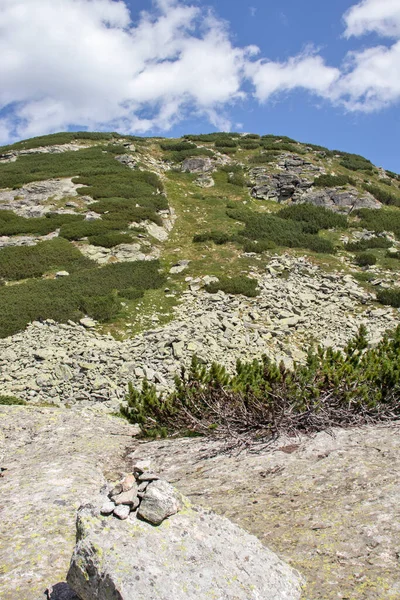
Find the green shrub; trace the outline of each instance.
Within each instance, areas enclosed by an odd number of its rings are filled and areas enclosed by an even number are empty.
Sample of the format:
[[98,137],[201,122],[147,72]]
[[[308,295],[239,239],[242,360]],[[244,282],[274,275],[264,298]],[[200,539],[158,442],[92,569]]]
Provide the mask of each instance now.
[[373,237],[368,239],[364,239],[354,242],[350,242],[344,245],[345,250],[352,252],[355,251],[362,251],[367,249],[378,248],[388,248],[393,244],[385,237]]
[[167,152],[164,156],[163,160],[170,161],[175,163],[179,163],[185,160],[185,159],[200,156],[213,157],[215,153],[211,150],[206,148],[196,148],[192,150],[181,151]]
[[0,396],[0,405],[6,405],[10,406],[11,405],[25,405],[28,403],[27,402],[19,398],[13,396],[1,395]]
[[379,201],[386,205],[390,205],[400,207],[400,194],[396,194],[389,191],[383,189],[378,186],[374,185],[363,184],[363,188],[370,193]]
[[63,225],[60,229],[60,236],[69,240],[79,240],[86,237],[91,237],[106,234],[112,231],[117,231],[125,228],[128,226],[129,220],[122,215],[116,220],[104,220],[84,221]]
[[51,240],[45,241],[40,243],[35,246],[16,246],[3,248],[0,252],[0,277],[9,280],[17,280],[35,277],[39,277],[45,273],[50,271],[65,270],[71,273],[83,269],[93,266],[92,261],[82,255],[79,250],[66,240],[61,238],[56,238]]
[[[328,240],[323,239],[316,235],[312,235],[306,232],[303,223],[290,219],[284,219],[272,214],[259,213],[255,213],[247,209],[239,208],[241,209],[228,209],[227,213],[232,218],[236,220],[241,221],[245,224],[245,228],[240,232],[238,238],[243,243],[245,239],[253,241],[265,241],[272,242],[280,246],[306,248],[316,252],[327,253],[331,253],[335,250],[333,244]],[[308,223],[304,224],[308,227]]]
[[280,153],[276,151],[269,151],[267,152],[263,152],[259,154],[256,154],[252,156],[248,159],[249,164],[254,164],[256,165],[261,164],[265,164],[273,162],[277,157]]
[[129,288],[125,288],[119,291],[118,295],[123,298],[126,299],[133,300],[143,298],[144,294],[143,290],[140,290],[136,288],[131,287]]
[[79,308],[86,314],[96,320],[103,322],[111,321],[118,313],[120,309],[120,303],[113,292],[106,295],[82,297],[81,303]]
[[284,219],[288,219],[304,223],[311,223],[317,230],[336,228],[344,229],[348,227],[348,222],[346,216],[340,215],[324,207],[317,206],[307,203],[302,204],[295,204],[284,208],[277,213],[277,216]]
[[243,248],[244,252],[249,253],[262,253],[266,251],[275,249],[277,244],[269,240],[265,240],[255,241],[243,240]]
[[365,328],[361,327],[357,335],[340,351],[322,347],[317,349],[309,348],[305,364],[295,364],[292,370],[277,364],[266,356],[247,364],[238,361],[235,374],[229,374],[224,367],[214,363],[210,367],[202,366],[194,356],[190,369],[176,378],[174,391],[166,396],[158,394],[154,386],[145,381],[140,392],[131,385],[121,412],[129,421],[140,424],[143,436],[175,434],[192,434],[214,436],[228,436],[234,444],[240,445],[250,440],[267,441],[282,433],[295,432],[312,433],[337,426],[344,427],[398,420],[400,416],[400,328],[388,335],[374,348],[368,348]]
[[240,139],[245,140],[260,140],[261,138],[262,137],[258,134],[253,134],[249,133],[251,134],[246,134]]
[[238,144],[239,143],[235,140],[231,139],[227,137],[228,138],[217,139],[214,144],[216,148],[220,148],[224,149],[229,148],[237,148]]
[[209,241],[213,241],[216,245],[221,245],[231,241],[231,236],[223,232],[215,231],[209,231],[211,232],[206,232],[202,234],[196,234],[193,238],[193,242],[197,243],[201,243]]
[[178,152],[196,149],[196,145],[193,143],[186,141],[183,141],[179,142],[174,142],[160,143],[160,146],[162,150],[167,151],[173,151]]
[[226,293],[235,295],[238,294],[244,295],[250,297],[256,297],[259,293],[257,286],[257,281],[243,276],[238,276],[230,278],[220,276],[218,282],[212,282],[205,287],[206,291],[213,294],[221,290]]
[[375,265],[377,261],[377,258],[371,253],[366,252],[359,254],[355,257],[355,261],[357,265],[363,267]]
[[400,308],[400,288],[396,288],[386,289],[383,288],[378,290],[377,295],[377,300],[382,304],[391,306],[396,308]]
[[108,233],[90,237],[88,239],[89,243],[93,245],[107,248],[111,248],[116,246],[120,244],[131,244],[133,240],[131,235],[114,232]]
[[394,210],[376,209],[378,210],[370,209],[358,209],[354,214],[359,217],[360,221],[359,224],[360,226],[377,233],[388,232],[393,232],[400,239],[400,211]]
[[54,232],[63,224],[78,222],[83,220],[83,216],[79,215],[65,214],[49,214],[44,217],[36,218],[25,218],[17,215],[11,211],[5,210],[0,210],[0,235],[8,236],[25,234],[44,235]]
[[132,136],[123,136],[114,132],[110,133],[104,132],[91,132],[80,131],[76,132],[63,132],[51,134],[43,136],[35,137],[9,145],[0,147],[0,154],[4,152],[15,150],[23,150],[43,147],[53,145],[61,145],[78,141],[109,141],[124,139],[128,139],[132,141],[137,141],[144,142],[144,138]]
[[244,140],[240,142],[240,148],[244,150],[254,150],[259,148],[261,144],[258,142],[251,142]]
[[367,159],[359,155],[347,153],[340,152],[341,158],[340,164],[349,170],[356,171],[360,170],[372,172],[373,170],[373,166],[371,162]]
[[135,288],[143,291],[160,287],[165,283],[165,279],[159,272],[160,266],[158,261],[116,263],[90,269],[86,269],[72,274],[68,277],[53,280],[49,279],[35,280],[17,285],[0,287],[0,337],[11,335],[23,329],[31,321],[42,319],[53,319],[59,322],[66,322],[70,319],[77,321],[85,314],[84,305],[88,308],[87,299],[91,297],[101,297],[128,288]]
[[232,173],[234,174],[230,176],[228,180],[230,184],[240,187],[242,187],[246,186],[246,180],[244,175],[243,172],[237,171],[239,172]]
[[356,185],[356,181],[352,178],[348,176],[344,175],[322,175],[314,179],[313,185],[317,187],[335,187],[344,186],[348,184],[352,185]]

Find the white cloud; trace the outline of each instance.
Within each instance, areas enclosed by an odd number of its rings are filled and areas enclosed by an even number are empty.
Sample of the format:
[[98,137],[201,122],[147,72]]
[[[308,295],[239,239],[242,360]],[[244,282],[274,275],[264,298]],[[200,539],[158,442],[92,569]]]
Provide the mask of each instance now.
[[[254,48],[236,48],[231,44],[225,25],[199,8],[167,0],[159,0],[153,14],[143,12],[135,26],[131,25],[129,11],[125,3],[111,0],[0,0],[0,82],[0,109],[6,107],[16,124],[14,133],[18,138],[66,128],[72,124],[97,128],[121,125],[130,131],[144,132],[153,128],[167,129],[184,115],[188,105],[194,113],[208,114],[211,120],[229,126],[223,114],[223,106],[241,97],[242,73],[246,57],[254,52]],[[6,122],[0,121],[3,131]]]
[[319,95],[325,95],[333,84],[340,77],[340,72],[338,69],[326,66],[323,60],[320,56],[314,55],[307,52],[282,63],[257,61],[252,63],[247,66],[247,72],[251,79],[255,87],[255,95],[258,100],[263,102],[270,98],[274,93],[292,90],[296,88],[302,88]]
[[[152,12],[141,12],[133,24],[131,14],[124,0],[0,0],[0,124],[0,142],[66,129],[72,125],[94,129],[117,129],[133,133],[145,133],[151,130],[166,131],[189,115],[206,119],[218,129],[230,129],[229,110],[234,103],[246,101],[245,85],[250,82],[254,96],[260,102],[265,102],[281,93],[302,89],[351,110],[364,111],[377,110],[400,100],[400,42],[349,53],[341,68],[328,65],[320,54],[311,49],[278,63],[261,57],[257,46],[239,47],[232,43],[226,23],[216,17],[209,9],[177,0],[154,0]],[[347,38],[374,31],[385,36],[400,36],[400,0],[365,0],[353,6],[344,16]]]
[[399,0],[363,0],[349,9],[344,16],[346,26],[345,37],[356,36],[360,36],[370,32],[376,32],[381,35],[389,37],[400,37],[400,4]]

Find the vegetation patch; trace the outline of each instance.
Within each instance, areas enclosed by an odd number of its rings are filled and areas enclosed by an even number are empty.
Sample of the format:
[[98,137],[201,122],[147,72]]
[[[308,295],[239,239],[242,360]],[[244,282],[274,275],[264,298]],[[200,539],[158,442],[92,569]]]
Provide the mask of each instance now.
[[386,189],[383,189],[377,185],[363,184],[363,188],[370,193],[379,201],[386,205],[390,205],[400,207],[400,193],[396,194]]
[[283,208],[277,214],[278,218],[294,220],[312,227],[313,228],[307,227],[307,231],[311,233],[311,228],[316,232],[323,229],[330,229],[334,228],[345,229],[348,227],[348,222],[346,216],[340,215],[323,207],[313,205],[308,203],[297,204]]
[[391,306],[396,308],[400,308],[400,288],[395,288],[385,289],[383,288],[378,290],[377,295],[377,300],[382,304]]
[[388,232],[393,232],[400,239],[400,211],[394,210],[376,209],[378,210],[368,209],[360,209],[355,211],[355,215],[359,217],[360,221],[359,224],[360,226],[377,233]]
[[38,148],[53,145],[61,145],[81,141],[108,141],[110,142],[124,140],[135,142],[146,142],[145,138],[128,135],[121,135],[114,132],[110,133],[102,132],[91,132],[79,131],[77,132],[63,132],[35,137],[8,145],[0,147],[0,154],[6,152]]
[[50,213],[43,217],[35,218],[26,218],[18,215],[11,211],[5,210],[0,210],[0,235],[5,236],[22,235],[26,234],[42,236],[54,232],[64,224],[68,224],[77,223],[83,221],[83,215],[63,214],[52,214]]
[[50,271],[65,270],[71,273],[94,266],[92,261],[82,255],[79,250],[66,240],[61,238],[54,239],[42,242],[34,246],[21,246],[7,247],[0,250],[0,278],[7,280],[18,280],[42,276],[44,274]]
[[0,287],[0,304],[2,308],[0,315],[0,337],[11,335],[25,328],[30,321],[50,318],[60,322],[65,322],[70,319],[76,321],[86,314],[94,318],[106,321],[115,317],[115,302],[111,302],[111,296],[115,296],[119,291],[128,288],[134,288],[141,291],[157,288],[164,284],[165,280],[159,271],[160,267],[158,261],[147,261],[145,262],[130,262],[107,265],[103,267],[82,270],[67,277],[53,280],[48,279],[31,281],[17,285]]
[[216,293],[221,290],[226,293],[235,295],[240,294],[250,297],[256,297],[259,293],[257,287],[257,281],[248,277],[240,276],[235,277],[219,277],[219,281],[208,284],[205,289],[210,293]]
[[354,242],[349,242],[344,246],[345,250],[352,252],[362,251],[364,250],[378,248],[378,249],[383,248],[388,248],[392,246],[392,242],[385,237],[372,237],[368,239],[364,239]]
[[355,261],[358,266],[363,267],[367,267],[375,265],[377,261],[377,259],[375,255],[371,253],[365,252],[359,254],[355,257]]
[[27,402],[19,398],[12,396],[4,395],[0,395],[0,405],[4,405],[8,406],[15,405],[25,405],[28,403]]
[[373,170],[373,164],[369,160],[362,156],[355,154],[346,153],[340,152],[341,158],[340,164],[346,168],[353,171],[359,171],[359,170],[363,171],[372,172]]
[[281,433],[292,434],[299,432],[311,433],[336,426],[345,427],[400,419],[400,328],[388,335],[374,348],[369,348],[365,328],[361,327],[356,337],[347,344],[343,351],[336,351],[331,348],[309,349],[306,365],[295,364],[292,370],[282,364],[278,365],[267,357],[248,363],[237,362],[236,372],[231,376],[222,366],[215,364],[208,368],[201,364],[194,358],[190,369],[175,380],[175,391],[166,397],[156,393],[156,388],[145,381],[140,392],[130,385],[126,402],[121,408],[122,414],[132,422],[140,425],[143,435],[194,434],[214,436],[232,436],[239,444],[243,439],[266,440]]
[[355,179],[345,175],[330,175],[322,175],[316,178],[315,179],[313,185],[317,187],[341,187],[349,184],[352,185],[356,185]]
[[111,248],[116,246],[120,244],[130,244],[134,241],[131,235],[117,232],[111,232],[94,236],[88,238],[89,243],[93,245],[107,248]]

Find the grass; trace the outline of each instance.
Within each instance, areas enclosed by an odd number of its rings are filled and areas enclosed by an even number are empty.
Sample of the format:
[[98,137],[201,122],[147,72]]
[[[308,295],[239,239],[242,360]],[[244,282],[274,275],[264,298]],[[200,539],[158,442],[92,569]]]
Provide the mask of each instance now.
[[4,395],[0,395],[0,405],[12,406],[13,405],[27,405],[26,401],[23,400],[19,398],[12,396]]

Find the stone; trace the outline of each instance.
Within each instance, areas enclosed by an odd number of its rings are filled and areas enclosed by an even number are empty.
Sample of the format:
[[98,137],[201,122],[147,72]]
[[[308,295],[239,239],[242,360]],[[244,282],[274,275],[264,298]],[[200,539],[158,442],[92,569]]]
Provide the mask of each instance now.
[[121,520],[126,520],[129,516],[131,509],[132,508],[128,505],[124,505],[123,504],[116,506],[116,507],[113,512],[113,514]]
[[88,317],[87,317],[80,319],[80,321],[79,321],[81,325],[88,329],[91,329],[96,327],[96,321]]
[[61,278],[69,276],[69,272],[67,271],[58,271],[56,274],[56,278]]
[[94,502],[79,509],[77,520],[77,540],[67,578],[68,584],[82,600],[114,599],[125,600],[207,600],[211,598],[231,600],[300,600],[302,580],[298,574],[255,538],[226,519],[206,510],[191,506],[187,501],[185,511],[156,527],[135,518],[122,522],[115,519],[107,520],[107,532],[103,529],[104,522]]
[[121,483],[123,492],[126,492],[133,488],[135,483],[136,483],[136,480],[133,474],[127,474],[129,475],[125,476]]
[[162,480],[150,481],[146,490],[138,511],[138,516],[143,519],[155,525],[159,525],[165,519],[177,513],[181,507],[181,501],[175,489],[168,483]]
[[158,475],[151,472],[147,472],[145,471],[137,477],[137,481],[140,482],[148,482],[155,481],[159,479],[159,477]]
[[121,505],[122,504],[131,506],[135,505],[138,490],[136,485],[130,489],[115,496],[112,496],[112,499],[117,506]]
[[115,503],[112,501],[106,501],[102,506],[100,511],[102,515],[108,516],[108,515],[112,514],[114,510],[116,507]]
[[193,182],[198,186],[202,188],[210,188],[215,186],[215,182],[212,176],[206,174],[202,174]]
[[203,173],[208,172],[213,170],[213,163],[210,158],[206,157],[198,157],[194,158],[188,158],[183,161],[181,168],[183,172],[198,173]]

